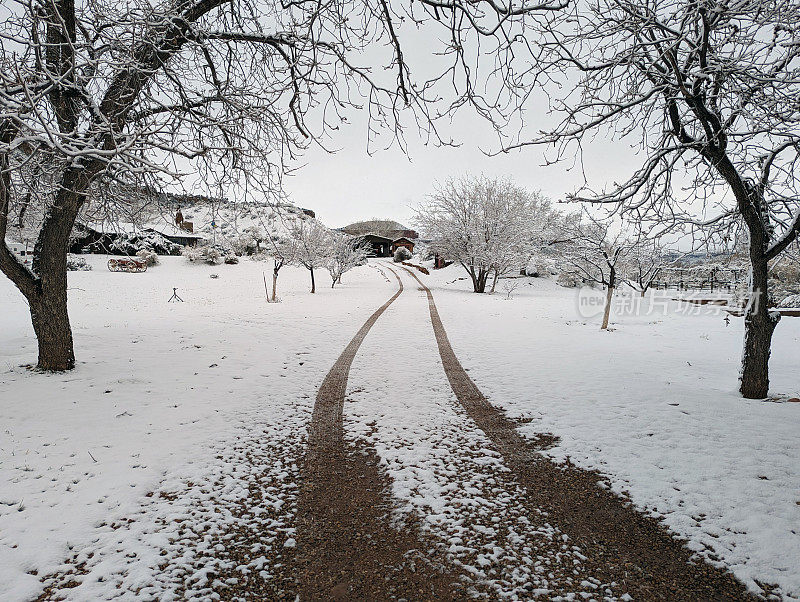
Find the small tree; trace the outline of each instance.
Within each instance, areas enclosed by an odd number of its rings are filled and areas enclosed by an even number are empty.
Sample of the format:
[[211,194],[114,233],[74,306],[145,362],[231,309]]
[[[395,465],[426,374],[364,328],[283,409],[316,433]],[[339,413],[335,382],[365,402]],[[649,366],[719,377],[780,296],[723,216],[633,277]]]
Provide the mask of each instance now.
[[484,293],[488,278],[493,274],[498,275],[509,269],[524,267],[536,243],[537,223],[544,221],[551,211],[546,200],[539,193],[531,193],[515,185],[510,180],[490,179],[482,176],[449,180],[438,188],[417,211],[416,220],[421,230],[433,241],[430,246],[435,253],[460,263],[470,276],[475,293]]
[[365,263],[371,251],[371,246],[362,238],[354,238],[344,234],[340,234],[331,232],[330,237],[330,246],[327,267],[332,280],[331,289],[337,283],[341,283],[342,275],[351,269]]
[[295,262],[309,270],[311,279],[311,294],[316,292],[314,270],[325,266],[331,253],[332,240],[330,231],[315,219],[311,218],[300,221],[293,227],[291,235],[293,243],[291,254]]
[[625,275],[626,282],[643,297],[661,273],[668,261],[665,251],[658,241],[645,238],[641,238],[633,246],[626,260],[627,267]]
[[255,225],[251,225],[243,230],[234,248],[238,252],[253,255],[259,255],[262,251],[261,244],[267,240],[267,236],[259,226]]
[[285,266],[294,262],[294,257],[293,253],[295,248],[294,241],[282,237],[268,236],[269,244],[271,248],[271,254],[273,261],[273,266],[271,302],[277,302],[277,284],[280,270]]
[[609,220],[602,221],[591,216],[588,212],[584,212],[580,220],[574,222],[564,234],[562,239],[554,243],[560,248],[565,266],[565,272],[582,281],[606,287],[606,295],[601,330],[607,330],[609,323],[610,313],[614,292],[620,281],[624,267],[623,262],[634,246],[621,232],[615,234],[612,230],[613,223]]

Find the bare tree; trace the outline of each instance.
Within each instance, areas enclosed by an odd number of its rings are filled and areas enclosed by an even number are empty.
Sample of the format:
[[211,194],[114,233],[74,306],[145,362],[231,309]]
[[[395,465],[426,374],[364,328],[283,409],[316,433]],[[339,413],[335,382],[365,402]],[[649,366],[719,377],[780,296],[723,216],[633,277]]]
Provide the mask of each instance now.
[[550,211],[549,204],[539,193],[531,193],[515,185],[510,180],[492,179],[481,176],[449,180],[438,188],[417,211],[416,220],[425,236],[432,239],[431,249],[443,257],[460,263],[470,276],[475,293],[484,293],[489,278],[495,273],[495,279],[509,270],[523,268],[534,249],[538,218],[542,219]]
[[325,266],[329,260],[332,244],[330,231],[315,219],[311,218],[304,220],[300,220],[291,231],[292,249],[291,254],[293,261],[309,270],[311,281],[311,294],[316,292],[314,270]]
[[572,198],[616,204],[624,211],[668,225],[680,223],[700,227],[705,234],[729,240],[732,232],[742,229],[749,244],[750,285],[739,392],[746,398],[765,398],[769,392],[768,365],[772,335],[780,316],[768,309],[768,264],[795,243],[800,229],[800,199],[797,170],[800,159],[800,115],[796,109],[800,91],[800,5],[794,0],[743,0],[739,2],[717,2],[709,0],[598,0],[574,4],[570,12],[554,17],[545,31],[537,72],[566,82],[572,92],[562,98],[551,98],[553,109],[564,118],[553,128],[511,148],[533,144],[553,145],[556,154],[550,160],[570,159],[583,143],[598,134],[639,145],[643,163],[627,181],[597,193],[587,188]]
[[[513,46],[533,14],[564,8],[565,2],[544,0],[540,3],[453,0],[388,3],[384,0],[279,3],[273,0],[181,0],[116,2],[112,0],[9,0],[0,7],[0,240],[5,241],[10,215],[23,213],[30,192],[15,175],[34,162],[48,165],[53,186],[33,192],[44,211],[37,232],[31,269],[18,262],[5,243],[0,246],[0,268],[26,297],[39,345],[39,369],[64,370],[74,366],[74,351],[67,307],[66,257],[69,237],[77,217],[91,200],[93,187],[102,181],[140,182],[150,173],[168,181],[191,172],[210,189],[232,190],[245,196],[278,192],[284,167],[309,143],[325,144],[326,134],[340,127],[350,110],[368,110],[370,142],[382,130],[403,144],[401,112],[435,141],[441,141],[434,121],[466,105],[501,124],[513,75]],[[406,34],[430,34],[431,54],[419,78],[413,76],[402,42]],[[370,56],[383,70],[359,64]],[[487,80],[496,81],[496,90],[487,88]],[[486,51],[494,60],[478,59]]]
[[330,246],[327,267],[332,280],[331,289],[337,283],[341,283],[342,275],[352,269],[365,263],[372,250],[371,245],[362,238],[356,238],[335,232],[331,232],[329,236]]
[[601,330],[608,329],[610,314],[614,293],[623,276],[625,259],[634,247],[634,243],[627,239],[622,226],[609,219],[601,220],[584,211],[580,219],[574,221],[568,226],[561,239],[553,243],[561,252],[564,264],[564,271],[573,275],[582,282],[599,285],[606,288],[606,295]]
[[624,276],[627,283],[643,297],[654,283],[661,273],[663,269],[669,262],[666,252],[658,240],[654,240],[642,235],[634,244],[626,259],[626,268]]

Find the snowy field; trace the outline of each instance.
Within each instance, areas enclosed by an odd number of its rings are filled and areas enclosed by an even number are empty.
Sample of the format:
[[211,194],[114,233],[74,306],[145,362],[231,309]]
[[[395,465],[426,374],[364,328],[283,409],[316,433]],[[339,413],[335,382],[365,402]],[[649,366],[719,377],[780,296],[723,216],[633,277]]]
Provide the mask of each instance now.
[[[57,570],[76,551],[95,550],[88,579],[71,593],[73,599],[102,599],[119,584],[134,590],[154,581],[165,546],[171,571],[160,571],[164,586],[199,563],[182,555],[175,516],[214,516],[207,507],[215,497],[231,507],[246,494],[231,473],[270,467],[275,506],[291,502],[295,466],[316,391],[329,368],[363,321],[394,292],[397,284],[369,265],[344,275],[344,286],[331,290],[326,272],[318,273],[318,294],[308,294],[308,272],[294,268],[281,270],[278,305],[265,303],[263,273],[270,279],[270,264],[250,262],[212,267],[169,257],[143,274],[109,273],[103,256],[91,256],[94,271],[70,273],[70,306],[79,367],[67,375],[38,375],[27,368],[37,357],[27,306],[7,279],[0,285],[0,600],[26,600],[40,593],[40,577]],[[727,326],[717,308],[697,308],[687,314],[674,301],[650,315],[613,317],[612,332],[599,332],[599,317],[581,318],[576,292],[542,279],[524,279],[509,301],[499,285],[496,295],[472,295],[462,269],[452,266],[422,279],[431,287],[455,351],[483,393],[513,416],[531,419],[523,433],[553,432],[561,441],[548,453],[603,472],[615,490],[626,492],[638,506],[665,517],[666,523],[709,557],[725,563],[750,586],[777,583],[786,599],[800,598],[800,404],[744,401],[735,392],[743,322],[734,317]],[[430,532],[451,546],[455,559],[498,592],[511,593],[536,570],[509,573],[490,565],[498,558],[525,565],[514,546],[554,534],[546,524],[515,528],[506,493],[482,508],[483,487],[502,481],[503,465],[455,405],[436,353],[425,302],[407,277],[407,290],[371,331],[353,365],[344,416],[348,437],[370,441],[395,479],[394,492],[403,511],[421,513]],[[771,368],[773,394],[800,395],[800,318],[785,318],[776,330]],[[242,466],[245,442],[257,439],[278,451],[256,459],[256,467]],[[469,509],[475,530],[454,533],[459,509]],[[276,547],[291,540],[291,527],[275,519]],[[456,467],[447,459],[454,442],[463,453]],[[509,517],[495,535],[491,520],[496,513]],[[185,303],[167,303],[174,286]],[[219,485],[217,492],[194,485],[205,480]],[[202,593],[203,575],[193,577]]]
[[[652,314],[612,316],[612,332],[599,331],[600,316],[584,319],[578,309],[578,292],[559,287],[549,280],[525,278],[509,300],[499,292],[493,296],[473,295],[461,269],[453,266],[427,277],[455,351],[485,395],[512,416],[533,420],[521,428],[522,433],[553,432],[562,441],[549,453],[606,474],[614,490],[627,493],[638,506],[664,517],[669,528],[689,539],[692,548],[725,562],[738,577],[756,590],[756,582],[780,584],[786,597],[800,598],[800,403],[774,403],[742,400],[736,390],[743,331],[742,318],[732,318],[728,326],[720,309],[667,302],[663,291],[658,291]],[[771,393],[800,398],[800,318],[784,318],[775,332],[771,362]]]
[[[0,569],[0,600],[27,600],[40,590],[39,577],[58,569],[71,551],[84,549],[97,540],[96,527],[137,514],[140,503],[163,482],[194,481],[215,471],[220,448],[232,448],[247,421],[267,422],[295,432],[305,428],[317,388],[328,369],[359,326],[394,289],[374,269],[364,266],[344,276],[344,285],[331,291],[327,272],[318,273],[318,293],[311,296],[308,271],[289,267],[282,269],[277,291],[282,303],[266,304],[262,271],[271,285],[271,264],[243,260],[238,266],[189,264],[185,259],[167,257],[143,274],[109,273],[103,256],[86,256],[94,271],[69,273],[70,305],[78,365],[74,372],[64,375],[39,375],[23,366],[36,363],[36,349],[26,303],[6,278],[0,281]],[[146,525],[128,533],[124,545],[138,546],[142,531],[153,531]],[[77,599],[102,599],[100,592],[90,589],[76,593]],[[168,304],[174,286],[185,302]],[[118,566],[101,567],[100,576],[116,571]],[[155,525],[159,517],[147,517]]]

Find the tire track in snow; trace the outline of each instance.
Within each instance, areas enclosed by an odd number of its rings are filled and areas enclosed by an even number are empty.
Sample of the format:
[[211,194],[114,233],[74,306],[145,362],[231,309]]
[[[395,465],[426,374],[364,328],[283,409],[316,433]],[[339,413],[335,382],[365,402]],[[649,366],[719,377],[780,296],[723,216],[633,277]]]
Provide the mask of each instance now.
[[431,562],[426,553],[429,546],[420,541],[414,524],[401,529],[392,527],[391,518],[394,507],[390,492],[391,482],[379,466],[379,460],[372,449],[347,445],[343,436],[343,407],[350,368],[361,344],[376,321],[403,292],[403,284],[398,274],[389,268],[398,282],[398,291],[366,321],[341,354],[325,378],[318,392],[309,429],[308,450],[302,470],[297,520],[297,548],[294,562],[301,600],[370,600],[400,598],[449,600],[454,598],[452,583],[457,579],[444,569],[444,560]]
[[655,518],[641,514],[628,502],[601,486],[602,476],[570,465],[559,465],[537,452],[533,442],[520,435],[514,422],[490,403],[471,379],[453,351],[437,309],[433,295],[412,270],[405,268],[427,295],[431,322],[445,372],[454,393],[466,412],[493,443],[527,493],[521,501],[532,515],[545,510],[551,523],[576,542],[587,557],[585,563],[598,580],[619,584],[613,589],[625,591],[639,600],[749,600],[754,598],[730,573],[698,559]]
[[[525,494],[493,445],[459,404],[441,367],[439,352],[430,335],[425,294],[417,291],[401,297],[374,327],[351,368],[344,416],[345,438],[374,448],[391,480],[393,494],[399,503],[395,520],[417,519],[432,544],[431,552],[444,554],[461,570],[465,594],[461,599],[502,600],[566,600],[601,597],[613,599],[614,588],[597,580],[582,565],[582,552],[547,522],[547,516],[530,514],[518,501]],[[390,348],[392,359],[378,363],[373,358],[384,357]]]

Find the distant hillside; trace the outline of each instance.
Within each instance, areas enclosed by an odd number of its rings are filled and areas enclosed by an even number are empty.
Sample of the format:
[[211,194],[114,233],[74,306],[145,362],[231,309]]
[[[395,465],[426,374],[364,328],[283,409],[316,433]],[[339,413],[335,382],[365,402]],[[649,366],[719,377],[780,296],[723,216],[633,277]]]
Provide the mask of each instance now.
[[394,239],[403,236],[410,238],[418,238],[417,233],[406,226],[396,221],[387,219],[371,219],[373,220],[360,221],[341,228],[342,232],[355,236],[362,235],[370,233]]
[[[223,201],[219,202],[186,204],[181,209],[185,220],[193,223],[195,233],[203,235],[208,241],[212,240],[223,246],[231,245],[248,229],[255,228],[276,238],[285,238],[298,221],[313,219],[305,210],[288,203],[277,205],[266,203],[235,203]],[[159,218],[168,223],[174,220],[174,213],[162,213]]]

